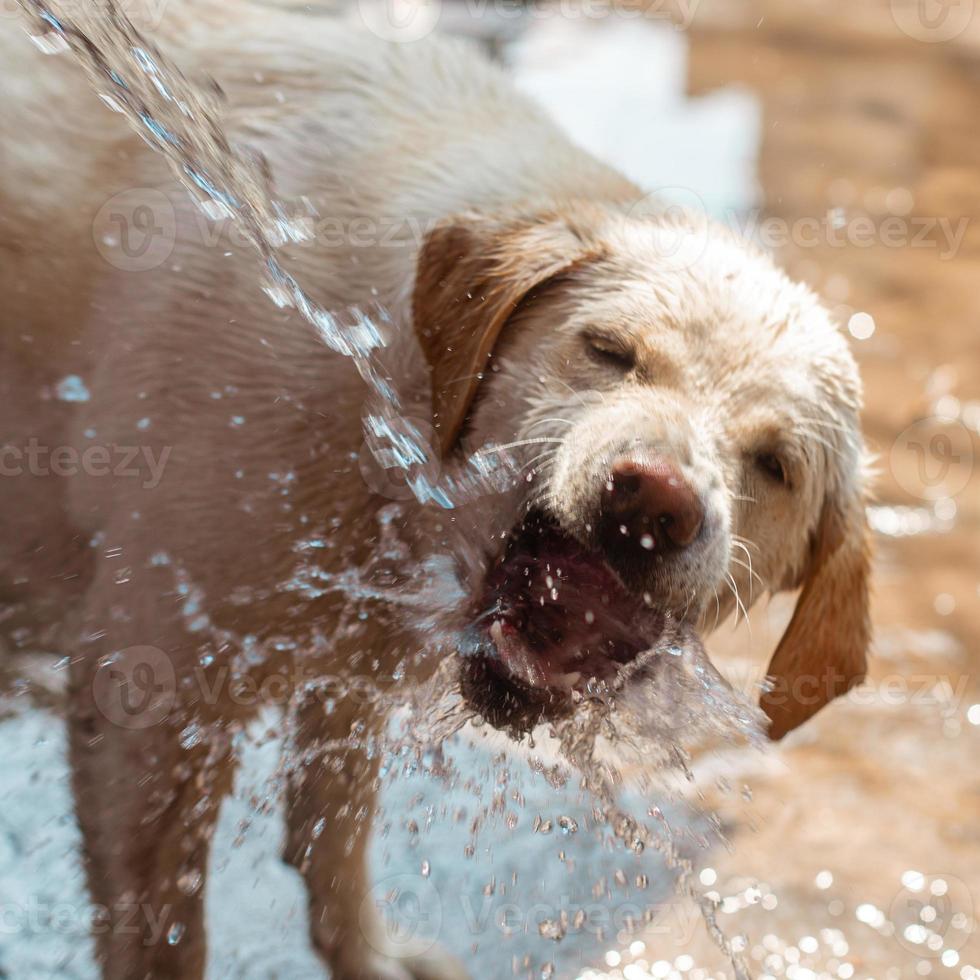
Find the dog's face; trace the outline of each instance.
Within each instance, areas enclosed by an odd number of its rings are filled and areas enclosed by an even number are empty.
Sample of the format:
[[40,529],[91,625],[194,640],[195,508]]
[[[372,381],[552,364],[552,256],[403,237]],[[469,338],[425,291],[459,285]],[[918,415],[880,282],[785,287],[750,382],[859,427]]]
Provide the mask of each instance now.
[[594,680],[608,681],[652,642],[668,617],[706,628],[765,593],[805,586],[794,618],[768,669],[776,688],[762,699],[778,737],[863,676],[867,640],[867,551],[861,487],[860,384],[845,342],[813,295],[721,230],[641,219],[592,208],[499,225],[476,217],[435,231],[421,254],[415,301],[416,327],[433,370],[433,410],[445,453],[454,452],[461,433],[472,446],[520,444],[527,477],[500,526],[487,528],[488,569],[462,651],[474,665],[468,689],[489,719],[514,726],[565,711]]

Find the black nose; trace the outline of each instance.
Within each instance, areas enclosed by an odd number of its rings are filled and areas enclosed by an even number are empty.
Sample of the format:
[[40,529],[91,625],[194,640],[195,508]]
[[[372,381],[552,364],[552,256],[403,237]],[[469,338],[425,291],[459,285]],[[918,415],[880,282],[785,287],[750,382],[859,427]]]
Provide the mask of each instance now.
[[678,551],[690,545],[700,533],[704,520],[703,506],[699,497],[686,481],[675,463],[664,457],[659,456],[643,460],[621,457],[615,461],[610,471],[602,499],[603,535],[609,545],[619,548],[629,545],[647,551]]

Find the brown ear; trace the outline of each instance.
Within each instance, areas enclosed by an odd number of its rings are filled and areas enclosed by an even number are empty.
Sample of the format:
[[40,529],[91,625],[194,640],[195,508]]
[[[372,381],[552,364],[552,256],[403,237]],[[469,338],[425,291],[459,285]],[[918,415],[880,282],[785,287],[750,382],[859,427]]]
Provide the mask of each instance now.
[[779,739],[864,678],[870,637],[869,594],[870,546],[863,502],[858,494],[846,510],[831,502],[826,503],[813,543],[808,569],[794,614],[766,670],[774,686],[759,701],[771,721],[770,738]]
[[419,254],[413,302],[414,327],[431,370],[433,424],[439,434],[443,456],[454,447],[505,324],[531,292],[571,267],[599,254],[583,226],[551,215],[503,224],[477,216],[460,218],[434,229],[427,237]]

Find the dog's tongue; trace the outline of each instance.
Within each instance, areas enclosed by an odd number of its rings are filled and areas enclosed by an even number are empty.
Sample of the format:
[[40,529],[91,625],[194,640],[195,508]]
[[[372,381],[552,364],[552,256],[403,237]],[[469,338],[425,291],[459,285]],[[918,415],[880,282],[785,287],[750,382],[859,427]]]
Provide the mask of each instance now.
[[507,619],[496,619],[489,628],[489,637],[493,647],[492,655],[511,676],[522,681],[531,687],[560,689],[564,687],[570,688],[578,677],[562,670],[547,657],[532,650],[524,640],[519,630]]
[[612,681],[619,665],[626,663],[654,642],[660,630],[660,615],[644,607],[642,600],[627,592],[602,559],[548,523],[530,522],[513,535],[503,558],[487,575],[478,623],[486,635],[481,643],[475,643],[502,673],[529,687],[566,691],[583,688],[591,678]]

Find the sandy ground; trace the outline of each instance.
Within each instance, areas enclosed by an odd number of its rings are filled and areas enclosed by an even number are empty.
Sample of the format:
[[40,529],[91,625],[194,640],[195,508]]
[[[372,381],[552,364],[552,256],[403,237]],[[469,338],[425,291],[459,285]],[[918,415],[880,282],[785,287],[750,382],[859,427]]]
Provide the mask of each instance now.
[[[703,0],[686,29],[533,18],[521,44],[507,50],[523,86],[544,100],[579,139],[651,189],[668,188],[685,203],[700,199],[712,213],[766,237],[792,272],[819,289],[850,330],[867,383],[866,430],[879,458],[875,607],[876,657],[869,684],[768,754],[740,752],[700,760],[698,789],[730,843],[697,853],[704,888],[718,897],[720,922],[729,936],[740,936],[757,977],[895,979],[925,977],[973,979],[980,964],[975,917],[980,891],[980,692],[977,681],[980,610],[980,484],[975,465],[980,427],[980,221],[978,106],[980,14],[947,39],[911,0],[852,5],[834,0]],[[669,899],[667,880],[653,856],[644,859],[651,880],[641,902],[663,907],[644,936],[572,934],[557,944],[540,935],[537,923],[586,898],[601,875],[613,882],[603,904],[615,916],[638,896],[614,880],[623,859],[583,833],[568,841],[531,832],[534,815],[575,815],[574,804],[526,777],[516,826],[483,833],[470,859],[466,824],[440,819],[416,836],[405,825],[443,792],[417,779],[394,784],[385,800],[392,831],[377,842],[375,867],[381,890],[394,877],[420,898],[412,923],[462,954],[478,979],[539,974],[553,960],[557,976],[686,977],[729,976],[691,907]],[[16,978],[94,976],[57,714],[22,696],[0,725],[0,975]],[[281,821],[275,806],[257,813],[252,798],[266,799],[276,748],[272,742],[254,748],[235,797],[223,810],[208,897],[213,977],[321,977],[305,941],[303,901],[297,880],[275,857]],[[721,630],[710,643],[715,658],[739,685],[756,680],[791,606],[783,600],[753,614],[751,629]],[[473,771],[485,771],[490,760],[477,753]]]

